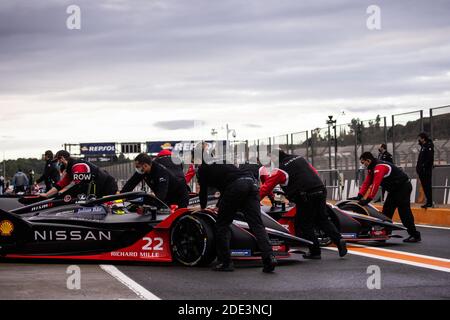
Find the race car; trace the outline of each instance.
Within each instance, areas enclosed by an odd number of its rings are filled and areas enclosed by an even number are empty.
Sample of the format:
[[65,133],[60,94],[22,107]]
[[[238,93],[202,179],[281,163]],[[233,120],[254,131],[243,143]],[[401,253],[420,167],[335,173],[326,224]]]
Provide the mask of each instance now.
[[[186,266],[208,265],[215,259],[214,225],[216,218],[216,211],[212,209],[200,210],[189,208],[171,210],[168,206],[155,197],[143,192],[133,192],[96,199],[78,200],[72,203],[63,204],[64,200],[47,200],[16,209],[15,212],[0,210],[0,254],[3,258],[84,260],[99,261],[115,261],[178,262]],[[231,247],[233,259],[260,259],[260,254],[255,239],[243,215],[238,213],[231,227],[232,231]],[[277,258],[288,258],[293,251],[289,249],[308,245],[312,243],[293,235],[289,231],[267,215],[263,214],[262,218]]]
[[[370,241],[385,242],[391,238],[401,238],[401,236],[392,234],[393,230],[407,230],[402,226],[396,225],[387,217],[380,212],[371,204],[363,207],[354,201],[345,200],[338,202],[334,205],[327,203],[327,208],[331,221],[334,223],[344,239],[350,242],[365,242]],[[275,196],[275,200],[272,206],[263,206],[262,210],[288,229],[294,235],[296,234],[294,222],[297,211],[295,205],[286,202],[284,198],[284,193],[280,190],[274,190]],[[322,247],[331,244],[331,239],[325,235],[322,230],[315,230]]]

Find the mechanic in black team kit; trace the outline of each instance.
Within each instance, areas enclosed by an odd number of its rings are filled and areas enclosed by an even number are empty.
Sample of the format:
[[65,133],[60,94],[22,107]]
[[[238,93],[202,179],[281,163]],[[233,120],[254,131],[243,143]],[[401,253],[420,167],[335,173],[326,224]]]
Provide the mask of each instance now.
[[[389,193],[383,207],[383,214],[390,218],[392,218],[397,207],[400,218],[403,224],[407,229],[410,236],[404,242],[421,242],[421,234],[416,229],[414,222],[414,217],[411,210],[410,203],[410,197],[412,190],[410,179],[405,172],[391,163],[375,159],[371,152],[364,152],[360,157],[361,162],[368,170],[368,174],[356,198],[351,199],[358,200],[361,205],[366,205],[371,202],[374,197],[377,193],[380,185]],[[366,199],[362,199],[369,189],[371,186],[371,190]]]
[[[207,207],[208,190],[209,187],[217,188],[221,194],[221,196],[218,206],[218,215],[216,223],[216,236],[218,264],[212,269],[216,271],[233,271],[234,267],[231,258],[230,246],[231,232],[230,226],[237,211],[241,209],[245,216],[246,220],[254,234],[262,255],[263,267],[263,272],[269,273],[274,271],[277,264],[270,244],[268,235],[263,224],[261,216],[258,187],[256,181],[248,171],[239,170],[235,165],[214,163],[207,164],[204,158],[198,169],[197,175],[200,186],[200,202],[202,210]],[[201,151],[203,155],[203,148]]]
[[283,150],[274,149],[271,156],[273,160],[279,159],[279,168],[274,170],[270,176],[260,189],[260,195],[261,201],[264,197],[268,196],[275,186],[280,185],[289,200],[296,204],[297,211],[295,223],[296,233],[313,242],[308,253],[302,256],[306,259],[321,259],[321,250],[318,239],[314,231],[314,227],[318,227],[329,236],[337,247],[341,258],[347,254],[346,242],[338,231],[335,225],[331,222],[327,213],[326,199],[327,195],[327,191],[315,168],[302,157],[297,155],[288,155]]
[[426,208],[433,207],[432,192],[432,172],[434,165],[434,145],[432,141],[426,133],[420,133],[418,137],[418,141],[420,146],[421,146],[416,168],[416,171],[418,175],[424,191],[426,199],[426,203],[421,208]]
[[118,189],[116,180],[106,171],[87,161],[75,159],[71,157],[70,153],[64,150],[56,152],[55,160],[66,168],[66,172],[64,176],[51,190],[41,195],[44,197],[51,197],[59,193],[64,193],[74,197],[83,194],[87,196],[94,195],[98,198],[110,195],[116,194]]
[[46,186],[45,192],[46,192],[50,191],[54,184],[58,182],[60,179],[60,174],[56,166],[56,162],[57,162],[54,158],[53,152],[49,150],[47,150],[44,155],[44,158],[46,162],[44,170],[44,172],[40,178],[36,180],[36,184],[43,182],[45,183],[45,188]]
[[149,155],[142,153],[137,156],[135,160],[136,172],[127,182],[121,191],[121,193],[133,191],[138,184],[144,180],[158,199],[170,205],[178,205],[179,208],[186,208],[189,203],[189,195],[184,178],[181,180],[175,176],[172,172],[162,165],[155,161],[153,161]]

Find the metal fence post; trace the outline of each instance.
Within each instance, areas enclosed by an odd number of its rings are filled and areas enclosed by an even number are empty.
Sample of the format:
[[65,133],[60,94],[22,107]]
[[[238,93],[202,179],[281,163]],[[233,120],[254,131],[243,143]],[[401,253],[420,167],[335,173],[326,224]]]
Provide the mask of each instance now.
[[420,131],[423,132],[424,130],[424,125],[423,114],[423,110],[420,110]]
[[431,108],[429,109],[430,125],[430,136],[432,140],[434,138],[433,121],[433,109]]
[[396,162],[396,154],[395,137],[395,122],[394,115],[392,115],[392,121],[391,125],[392,133],[392,137],[393,153],[393,160],[395,164]]
[[309,161],[311,161],[312,164],[312,159],[310,159],[309,154],[310,143],[309,138],[308,131],[306,131],[306,156]]
[[313,130],[311,130],[311,138],[310,142],[311,148],[311,162],[314,167],[314,141],[313,136],[314,138]]

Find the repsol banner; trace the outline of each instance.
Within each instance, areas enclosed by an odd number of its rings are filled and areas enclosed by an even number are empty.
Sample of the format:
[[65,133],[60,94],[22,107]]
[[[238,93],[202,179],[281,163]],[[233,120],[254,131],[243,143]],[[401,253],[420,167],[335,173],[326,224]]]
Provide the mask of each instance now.
[[[147,153],[154,154],[166,149],[172,151],[185,153],[190,152],[194,149],[198,141],[152,141],[147,143]],[[210,148],[213,149],[215,148],[216,144],[221,143],[225,146],[225,141],[207,141],[208,144],[210,144]]]
[[80,150],[81,154],[86,155],[112,155],[116,153],[116,144],[114,143],[83,143],[81,144],[80,145]]

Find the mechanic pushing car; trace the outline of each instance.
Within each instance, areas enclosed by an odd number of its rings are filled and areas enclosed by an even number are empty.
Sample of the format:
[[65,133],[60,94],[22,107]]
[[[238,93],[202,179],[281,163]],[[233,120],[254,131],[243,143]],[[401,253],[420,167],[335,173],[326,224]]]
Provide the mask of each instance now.
[[[260,158],[251,158],[243,164],[239,165],[239,169],[251,173],[258,183],[260,185],[264,184],[266,182],[270,175],[269,170],[264,166],[262,164],[259,159]],[[268,196],[273,206],[275,205],[275,197],[273,193],[274,192],[270,192]]]
[[271,157],[273,161],[279,160],[279,168],[274,170],[270,176],[260,189],[260,199],[266,198],[277,185],[280,185],[289,200],[296,204],[297,211],[295,222],[296,234],[301,234],[304,238],[313,242],[309,249],[309,253],[302,255],[306,259],[321,259],[321,248],[317,237],[314,231],[315,227],[319,228],[328,235],[337,247],[341,258],[347,254],[346,243],[334,224],[330,221],[327,211],[326,201],[327,191],[315,168],[302,157],[297,155],[289,155],[280,149],[276,149],[271,152]]
[[[189,194],[190,190],[188,183],[191,181],[187,179],[188,172],[190,176],[193,173],[189,173],[191,166],[185,176],[182,162],[179,157],[174,155],[171,150],[165,149],[158,153],[158,154],[153,161],[162,165],[172,173],[176,178],[185,183]],[[195,169],[193,174],[195,177]]]
[[218,206],[218,214],[216,224],[216,247],[218,262],[213,269],[215,271],[234,271],[233,261],[232,263],[230,249],[231,229],[230,227],[238,210],[242,210],[248,224],[255,235],[258,247],[261,251],[263,266],[263,272],[268,273],[273,272],[277,264],[277,261],[274,256],[268,235],[262,222],[257,182],[250,173],[239,169],[235,166],[231,164],[223,164],[207,161],[206,157],[210,157],[205,149],[205,143],[201,147],[198,145],[196,154],[201,155],[201,163],[198,169],[197,176],[200,186],[200,203],[202,210],[207,207],[208,191],[209,187],[217,188],[221,195]]
[[156,161],[152,161],[151,157],[144,153],[140,153],[135,159],[136,172],[127,182],[121,191],[121,193],[129,192],[133,191],[138,184],[144,180],[156,197],[162,201],[170,205],[176,205],[180,208],[186,208],[189,203],[189,195],[184,178],[181,180],[174,175],[170,170]]
[[56,153],[55,158],[60,166],[65,166],[65,173],[62,179],[48,192],[41,194],[41,196],[49,198],[57,194],[67,194],[75,197],[81,194],[88,196],[94,195],[98,198],[116,194],[118,189],[116,180],[106,171],[87,161],[72,158],[69,152],[62,150]]
[[[350,200],[358,200],[360,205],[366,205],[371,202],[377,193],[380,185],[389,193],[383,207],[383,214],[392,219],[395,211],[398,208],[400,218],[403,224],[407,229],[410,236],[402,241],[412,243],[421,241],[421,234],[416,229],[414,222],[414,217],[411,210],[410,201],[410,197],[412,190],[410,179],[404,171],[391,163],[375,159],[372,153],[368,152],[364,152],[360,157],[361,163],[368,169],[368,174],[364,182],[359,191],[358,196],[354,198],[350,198]],[[366,199],[362,199],[369,189],[371,186],[371,190]]]

